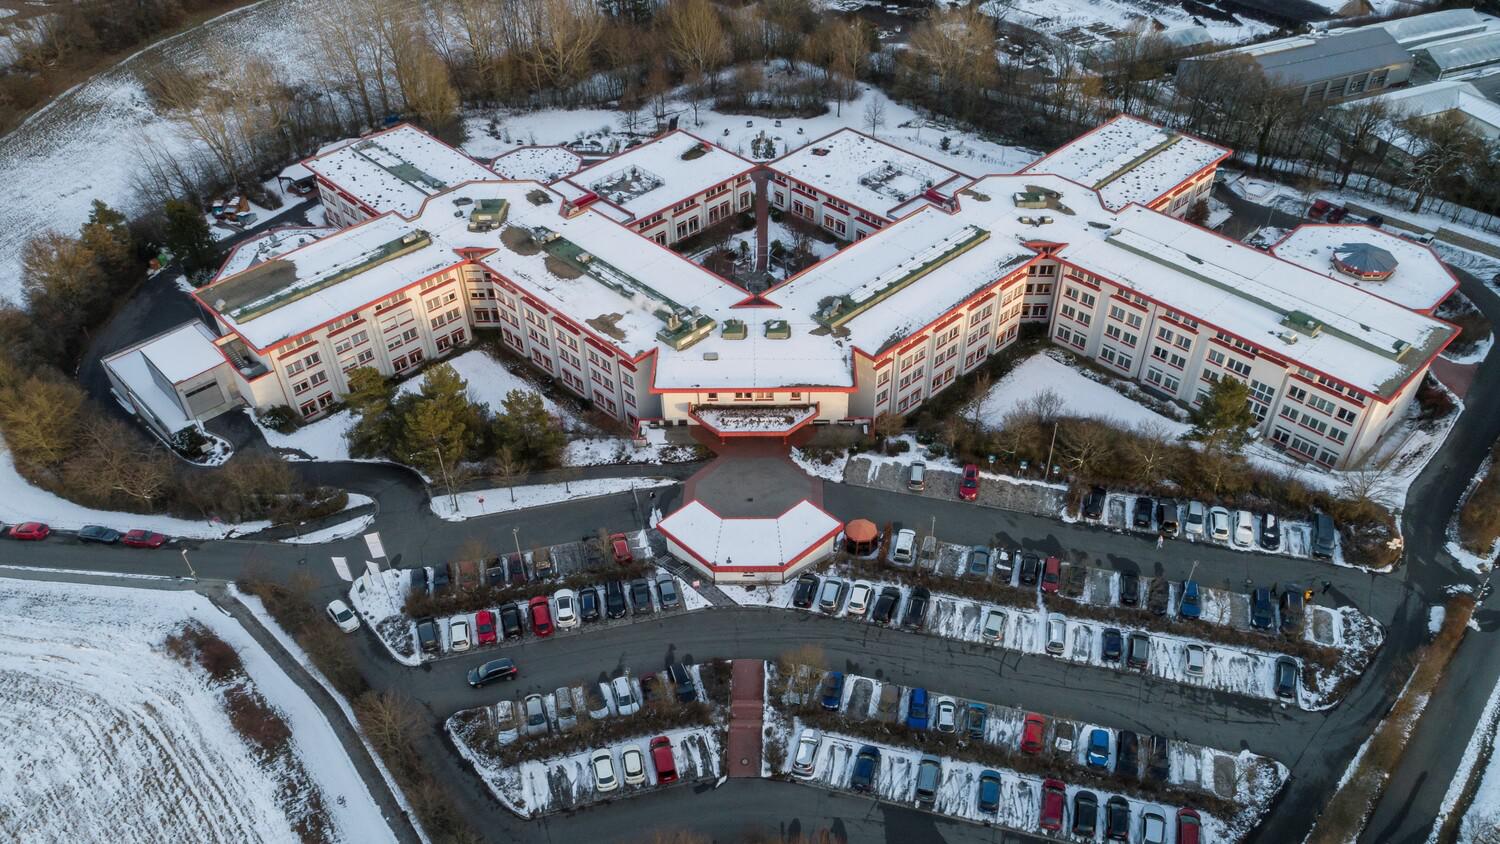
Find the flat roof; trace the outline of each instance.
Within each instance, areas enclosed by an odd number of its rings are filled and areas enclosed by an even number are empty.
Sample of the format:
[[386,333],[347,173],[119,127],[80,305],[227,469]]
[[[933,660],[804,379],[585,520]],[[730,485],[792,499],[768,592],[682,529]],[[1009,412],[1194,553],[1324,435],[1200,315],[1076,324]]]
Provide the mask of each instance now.
[[1227,148],[1193,138],[1130,115],[1122,115],[1073,140],[1025,168],[1022,172],[1051,173],[1097,189],[1105,205],[1117,210],[1132,202],[1147,204],[1156,200],[1207,167],[1214,165],[1231,153]]
[[1292,86],[1309,84],[1391,66],[1411,65],[1411,57],[1384,28],[1361,28],[1334,32],[1324,36],[1295,36],[1185,60],[1182,66],[1187,67],[1233,55],[1244,55],[1253,58],[1267,75],[1284,85]]
[[753,169],[753,163],[689,133],[678,130],[631,148],[579,171],[568,178],[573,184],[592,192],[636,218],[654,213]]
[[303,165],[380,214],[391,211],[404,215],[416,214],[425,199],[462,182],[496,177],[493,172],[461,152],[408,123],[348,142],[306,160]]
[[[1295,229],[1270,249],[1275,255],[1332,279],[1390,300],[1411,309],[1429,312],[1444,300],[1458,284],[1457,280],[1430,248],[1394,234],[1362,224],[1304,224]],[[1367,244],[1386,250],[1398,261],[1398,266],[1388,279],[1381,281],[1362,281],[1338,272],[1332,265],[1334,251],[1348,244]]]
[[153,372],[175,385],[222,365],[227,366],[227,361],[213,343],[214,337],[207,327],[195,320],[178,326],[143,342],[119,351],[104,358],[103,362],[131,392],[169,430],[174,432],[193,423],[180,405],[176,394],[167,390]]
[[504,154],[496,158],[491,165],[492,169],[503,178],[549,182],[564,178],[576,172],[582,164],[582,158],[576,153],[560,145],[523,147]]
[[215,280],[232,275],[306,245],[338,231],[335,227],[319,226],[288,226],[274,229],[237,244],[226,258],[215,276]]
[[919,196],[928,189],[942,186],[959,179],[966,181],[971,177],[848,127],[813,141],[769,164],[772,169],[869,212],[886,217],[892,216],[896,208]]

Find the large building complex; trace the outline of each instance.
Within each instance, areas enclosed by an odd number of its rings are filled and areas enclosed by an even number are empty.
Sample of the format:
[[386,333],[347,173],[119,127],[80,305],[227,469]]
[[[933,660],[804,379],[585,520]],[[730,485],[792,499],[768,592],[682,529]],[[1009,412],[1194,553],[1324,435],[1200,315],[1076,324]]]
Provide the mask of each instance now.
[[[837,132],[754,172],[755,166],[686,133],[671,133],[550,185],[488,176],[452,183],[468,166],[403,158],[395,184],[371,170],[352,182],[315,159],[319,183],[376,214],[330,234],[303,230],[241,244],[216,280],[195,294],[212,321],[216,340],[182,345],[220,356],[175,373],[220,384],[229,404],[287,406],[312,419],[336,404],[359,366],[399,376],[492,330],[509,349],[597,408],[631,424],[701,425],[723,434],[778,436],[805,425],[865,423],[881,413],[908,414],[1016,339],[1022,321],[1044,322],[1053,341],[1166,398],[1191,405],[1220,377],[1245,381],[1264,437],[1311,462],[1344,467],[1364,454],[1406,409],[1430,363],[1456,332],[1428,314],[1454,282],[1426,248],[1359,226],[1318,227],[1316,235],[1295,235],[1268,254],[1174,217],[1207,190],[1224,150],[1125,116],[1077,140],[1020,173],[971,178],[859,133]],[[665,247],[696,221],[699,228],[752,205],[757,182],[795,213],[846,237],[843,249],[763,293],[753,295]],[[183,404],[174,373],[121,387],[122,396],[167,389]],[[226,401],[185,405],[188,419],[221,411]],[[368,140],[344,146],[373,161]],[[421,134],[407,126],[373,139]],[[432,141],[440,158],[458,154]],[[840,155],[845,166],[819,166]]]

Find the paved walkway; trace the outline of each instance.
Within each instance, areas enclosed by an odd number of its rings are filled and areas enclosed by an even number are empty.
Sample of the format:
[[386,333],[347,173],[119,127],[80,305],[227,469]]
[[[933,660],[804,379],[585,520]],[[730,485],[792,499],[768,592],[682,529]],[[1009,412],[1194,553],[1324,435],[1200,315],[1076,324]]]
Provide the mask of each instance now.
[[1475,375],[1479,368],[1477,364],[1463,364],[1455,363],[1443,357],[1439,356],[1432,364],[1431,373],[1461,400],[1466,397],[1473,383]]
[[781,515],[804,499],[822,506],[823,481],[808,475],[789,458],[789,447],[773,438],[750,438],[723,440],[695,427],[694,436],[717,454],[714,460],[684,482],[684,502],[698,500],[721,516],[733,518],[773,518]]
[[756,186],[755,214],[756,218],[756,248],[755,269],[758,274],[764,274],[768,268],[768,251],[769,247],[768,232],[768,185],[769,173],[762,168],[753,175]]
[[733,778],[760,778],[762,769],[764,718],[764,691],[765,665],[762,660],[737,659],[732,661],[731,690],[731,709],[727,753],[728,765],[727,776]]

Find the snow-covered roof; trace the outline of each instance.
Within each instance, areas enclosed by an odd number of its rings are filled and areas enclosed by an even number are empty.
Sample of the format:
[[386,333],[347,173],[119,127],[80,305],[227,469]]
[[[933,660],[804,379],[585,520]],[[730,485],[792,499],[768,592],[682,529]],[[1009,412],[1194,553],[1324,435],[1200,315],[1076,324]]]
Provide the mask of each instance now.
[[1098,189],[1105,206],[1118,210],[1131,202],[1152,203],[1204,169],[1217,163],[1230,154],[1228,149],[1171,131],[1148,121],[1128,115],[1121,115],[1073,140],[1025,168],[1022,172],[1049,173]]
[[1500,63],[1500,31],[1487,31],[1459,39],[1429,44],[1416,51],[1423,55],[1439,73],[1448,73]]
[[[1377,295],[1412,309],[1428,313],[1446,298],[1457,284],[1457,280],[1428,247],[1391,233],[1365,225],[1308,224],[1300,226],[1272,247],[1271,251],[1277,256],[1335,280]],[[1385,280],[1358,280],[1335,270],[1332,265],[1333,253],[1348,244],[1367,244],[1392,256],[1396,263],[1393,274]]]
[[753,163],[684,131],[674,131],[605,159],[574,174],[569,181],[578,186],[593,192],[637,218],[657,212],[753,169]]
[[772,169],[875,215],[890,218],[896,208],[918,197],[928,188],[936,188],[957,180],[967,181],[969,177],[957,171],[850,128],[845,128],[810,143],[769,164]]
[[[1500,137],[1500,105],[1490,100],[1472,83],[1459,80],[1443,80],[1422,85],[1399,89],[1368,98],[1386,103],[1393,113],[1393,122],[1412,117],[1428,117],[1456,110],[1462,113],[1473,128],[1487,138]],[[1348,107],[1353,103],[1347,103],[1342,107]]]
[[1420,45],[1439,40],[1481,31],[1487,28],[1489,19],[1472,9],[1449,9],[1429,13],[1396,18],[1367,25],[1353,29],[1382,29],[1391,35],[1403,48],[1412,49]]
[[271,230],[237,244],[226,258],[215,276],[215,280],[229,276],[308,244],[337,231],[335,227],[289,226]]
[[218,366],[227,366],[226,359],[213,343],[214,337],[207,327],[195,320],[178,326],[143,342],[116,352],[105,358],[103,362],[140,402],[170,431],[176,431],[192,423],[170,386],[182,383]]
[[498,156],[492,164],[492,169],[503,178],[551,182],[569,176],[579,169],[583,160],[578,154],[560,145],[547,146],[526,146]]
[[835,536],[842,528],[842,523],[809,501],[803,500],[777,518],[723,518],[695,499],[660,521],[657,528],[668,539],[689,552],[704,564],[715,568],[770,567],[783,568],[795,563]]
[[1200,71],[1208,63],[1229,55],[1244,55],[1253,58],[1267,76],[1286,86],[1299,86],[1388,67],[1411,66],[1411,57],[1388,32],[1380,28],[1356,28],[1334,31],[1326,34],[1302,35],[1269,41],[1185,60],[1179,67],[1179,73]]
[[346,143],[304,161],[308,169],[379,213],[391,211],[404,215],[416,214],[425,199],[462,182],[494,178],[495,174],[463,153],[410,125],[402,125]]

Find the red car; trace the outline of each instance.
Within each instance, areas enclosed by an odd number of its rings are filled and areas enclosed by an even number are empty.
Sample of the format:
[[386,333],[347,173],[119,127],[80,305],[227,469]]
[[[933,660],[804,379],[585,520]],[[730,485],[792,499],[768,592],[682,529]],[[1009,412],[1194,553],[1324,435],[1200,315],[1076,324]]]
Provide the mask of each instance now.
[[9,536],[14,539],[28,541],[37,541],[45,539],[50,533],[50,527],[44,523],[38,522],[27,522],[13,526],[9,532]]
[[1177,844],[1199,844],[1201,823],[1199,815],[1195,810],[1188,808],[1180,808],[1177,813]]
[[1039,826],[1041,830],[1055,832],[1062,829],[1065,809],[1066,786],[1062,781],[1055,779],[1046,779],[1043,784]]
[[979,490],[979,470],[976,464],[967,464],[963,470],[963,474],[959,489],[959,497],[966,501],[976,501]]
[[1045,561],[1041,582],[1041,590],[1046,593],[1057,593],[1060,585],[1060,559],[1054,556],[1048,556]]
[[538,596],[531,599],[529,605],[531,616],[531,622],[532,632],[539,637],[545,637],[551,635],[553,627],[549,602],[547,596]]
[[167,537],[162,534],[140,529],[135,529],[127,532],[121,540],[124,545],[136,548],[158,548],[165,544]]
[[1034,713],[1028,713],[1025,718],[1020,745],[1022,752],[1029,754],[1036,754],[1041,752],[1044,748],[1045,717]]
[[658,784],[666,784],[677,781],[678,777],[671,742],[667,736],[659,736],[652,739],[649,745],[654,766],[656,771]]
[[618,533],[610,536],[610,544],[616,564],[627,565],[633,562],[633,556],[626,536],[622,533]]
[[497,640],[494,614],[488,610],[483,610],[476,613],[475,618],[476,640],[479,645],[494,644]]
[[1317,199],[1311,205],[1308,210],[1307,215],[1310,219],[1318,220],[1324,218],[1332,208],[1332,204],[1325,199]]

